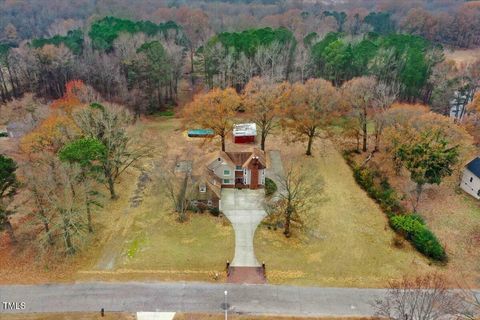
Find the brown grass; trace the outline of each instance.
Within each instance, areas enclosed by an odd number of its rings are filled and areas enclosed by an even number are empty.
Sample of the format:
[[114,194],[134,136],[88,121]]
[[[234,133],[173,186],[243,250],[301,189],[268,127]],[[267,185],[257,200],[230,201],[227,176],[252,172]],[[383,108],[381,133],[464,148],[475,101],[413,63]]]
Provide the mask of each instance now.
[[477,49],[460,49],[452,51],[447,51],[445,52],[445,56],[446,60],[453,60],[457,65],[461,65],[461,64],[473,62],[478,59],[480,58],[480,48],[475,48]]
[[[276,136],[268,139],[266,148],[280,150],[285,158],[296,158],[308,170],[311,184],[322,182],[323,188],[314,194],[306,221],[310,230],[305,234],[296,229],[292,238],[286,239],[280,230],[274,231],[261,226],[254,237],[257,258],[266,263],[268,280],[272,283],[307,285],[367,287],[385,286],[389,280],[434,271],[445,273],[455,279],[467,280],[472,285],[479,276],[480,250],[478,244],[480,217],[480,208],[478,202],[461,193],[455,193],[454,182],[427,190],[421,210],[431,228],[446,246],[450,259],[446,267],[433,265],[406,242],[403,247],[395,245],[394,233],[389,228],[384,214],[355,182],[352,173],[333,144],[316,142],[314,148],[314,157],[305,157],[303,143],[286,145],[277,131]],[[19,251],[10,246],[5,235],[0,240],[0,283],[39,283],[55,281],[92,280],[189,280],[224,281],[224,262],[233,258],[234,236],[228,221],[205,214],[194,214],[184,225],[177,222],[156,178],[154,167],[152,181],[146,191],[143,203],[137,208],[130,208],[129,199],[135,189],[139,171],[133,168],[123,178],[118,187],[120,199],[114,202],[106,201],[104,209],[94,216],[97,233],[86,244],[89,248],[73,258],[47,259],[37,257],[32,247]],[[157,160],[164,154],[194,154],[198,166],[205,154],[219,149],[219,140],[204,142],[200,139],[190,139],[185,136],[178,119],[150,118],[143,120],[133,133],[150,143]],[[118,242],[116,262],[112,270],[98,270],[96,266],[111,242]],[[231,150],[250,149],[251,145],[234,145],[228,142],[227,147]],[[391,182],[400,189],[405,179]],[[151,170],[152,160],[142,163]]]
[[295,162],[303,166],[303,170],[308,173],[308,181],[314,190],[313,195],[310,199],[310,208],[304,216],[304,220],[309,230],[303,231],[295,229],[293,238],[285,239],[281,229],[274,231],[263,227],[257,230],[255,238],[255,248],[258,259],[266,263],[268,280],[275,283],[305,285],[366,287],[385,286],[389,280],[400,278],[413,272],[420,274],[435,269],[429,266],[428,261],[407,244],[400,249],[391,244],[395,234],[388,226],[387,218],[379,208],[354,181],[352,172],[331,142],[318,140],[315,144],[313,157],[303,156],[305,145],[299,144],[285,145],[279,137],[269,140],[269,148],[280,149],[284,160],[298,157]]
[[[446,266],[438,269],[455,285],[470,286],[477,287],[480,283],[480,247],[477,241],[480,231],[480,203],[459,189],[458,184],[460,172],[456,172],[439,186],[427,186],[419,206],[418,211],[425,219],[429,227],[437,236],[446,249],[449,260]],[[411,209],[410,193],[416,186],[410,181],[408,172],[404,170],[399,177],[393,174],[390,160],[385,154],[377,153],[373,161],[382,171],[388,174],[390,183],[404,199],[402,204]]]

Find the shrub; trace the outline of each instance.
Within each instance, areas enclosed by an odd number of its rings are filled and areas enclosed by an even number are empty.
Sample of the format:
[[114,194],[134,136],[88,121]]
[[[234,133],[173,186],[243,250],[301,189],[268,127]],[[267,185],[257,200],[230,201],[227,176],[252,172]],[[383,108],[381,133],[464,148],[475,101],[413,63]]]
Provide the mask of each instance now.
[[6,132],[0,132],[0,137],[9,137],[9,134]]
[[[438,261],[446,261],[447,257],[444,249],[434,234],[429,230],[424,221],[419,215],[413,214],[405,214],[406,210],[401,204],[395,191],[389,184],[387,179],[377,170],[365,167],[358,166],[353,159],[351,151],[345,151],[343,155],[348,165],[352,168],[354,177],[356,181],[368,194],[373,199],[378,203],[383,212],[388,216],[390,225],[396,232],[412,243],[417,250],[426,256]],[[398,240],[394,240],[394,245],[398,244]]]
[[220,214],[220,210],[218,208],[214,207],[213,207],[209,209],[210,214],[211,214],[216,217],[218,217]]
[[265,192],[266,196],[270,196],[274,194],[277,190],[277,186],[274,181],[269,178],[265,178]]
[[446,261],[446,254],[443,247],[439,242],[435,235],[425,226],[417,230],[411,237],[411,241],[418,250],[422,253],[438,261]]
[[414,233],[418,230],[424,226],[424,221],[420,216],[413,214],[408,215],[396,215],[391,217],[390,222],[392,228],[396,231],[405,233],[407,235]]
[[390,222],[393,229],[403,234],[415,247],[421,253],[435,260],[442,261],[446,261],[446,254],[442,246],[434,234],[429,230],[420,216],[413,214],[407,215],[398,215],[391,217]]
[[164,111],[161,111],[157,113],[157,115],[165,117],[173,117],[175,114],[173,110],[168,110]]

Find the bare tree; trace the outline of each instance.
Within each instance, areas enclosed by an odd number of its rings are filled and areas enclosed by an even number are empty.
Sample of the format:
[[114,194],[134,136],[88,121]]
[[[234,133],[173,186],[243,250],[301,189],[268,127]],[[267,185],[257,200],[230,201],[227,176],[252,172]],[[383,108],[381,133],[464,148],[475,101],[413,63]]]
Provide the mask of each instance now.
[[376,311],[376,316],[394,320],[435,320],[457,316],[464,306],[460,294],[448,289],[445,279],[437,274],[430,274],[423,277],[420,276],[412,280],[405,278],[399,281],[391,282],[386,294],[383,299],[376,300],[373,305]]
[[106,155],[102,162],[103,173],[112,199],[116,199],[117,195],[115,189],[115,184],[123,173],[129,168],[137,163],[141,159],[150,156],[150,148],[133,140],[127,132],[127,128],[132,122],[132,118],[129,112],[123,108],[112,106],[103,106],[99,104],[93,104],[88,108],[84,109],[73,115],[77,124],[87,136],[97,139],[105,145],[106,149]]
[[161,165],[159,165],[160,169],[159,173],[163,188],[167,196],[170,200],[174,208],[176,213],[178,213],[178,219],[181,223],[187,220],[187,216],[186,214],[189,206],[190,196],[192,190],[191,167],[180,171],[176,170],[176,165],[179,160],[178,156],[174,159],[163,159]]
[[398,95],[399,90],[398,86],[390,85],[384,82],[377,82],[377,83],[374,89],[373,119],[374,125],[374,136],[375,140],[374,151],[375,152],[379,151],[381,137],[386,123],[385,117],[385,113],[388,109],[394,102]]
[[462,289],[461,294],[465,306],[463,310],[461,310],[461,317],[470,320],[478,320],[480,315],[480,292],[470,289]]
[[306,180],[307,176],[300,167],[293,164],[288,165],[283,176],[278,177],[279,187],[279,195],[277,208],[285,219],[284,226],[284,234],[287,238],[291,236],[291,222],[293,221],[301,225],[304,224],[301,217],[307,208],[308,200],[311,194],[311,190],[307,184]]

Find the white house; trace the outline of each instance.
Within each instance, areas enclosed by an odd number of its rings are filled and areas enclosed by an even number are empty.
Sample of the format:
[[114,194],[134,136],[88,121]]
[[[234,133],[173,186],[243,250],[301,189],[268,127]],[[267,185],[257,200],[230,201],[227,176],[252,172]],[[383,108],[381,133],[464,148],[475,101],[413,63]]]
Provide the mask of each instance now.
[[476,158],[469,162],[466,166],[464,170],[460,186],[463,190],[477,199],[480,199],[480,157],[476,157]]

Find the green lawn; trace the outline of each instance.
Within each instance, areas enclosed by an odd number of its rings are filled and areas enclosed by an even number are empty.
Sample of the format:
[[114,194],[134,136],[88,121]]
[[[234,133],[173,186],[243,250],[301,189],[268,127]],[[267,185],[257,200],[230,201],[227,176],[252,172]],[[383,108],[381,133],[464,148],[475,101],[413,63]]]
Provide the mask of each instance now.
[[[258,259],[266,263],[269,282],[306,285],[345,286],[356,286],[365,287],[383,285],[390,279],[413,273],[418,274],[434,268],[428,265],[428,261],[407,244],[402,250],[392,246],[393,231],[389,228],[384,214],[378,207],[355,182],[350,169],[341,156],[333,147],[331,143],[321,146],[317,143],[313,157],[302,156],[296,161],[303,164],[308,173],[309,181],[314,187],[323,181],[323,188],[316,187],[318,190],[311,199],[311,207],[305,219],[309,226],[310,231],[302,234],[298,229],[293,238],[287,239],[283,236],[281,228],[275,231],[263,227],[257,230],[255,238],[255,248]],[[274,142],[285,155],[288,148],[289,154],[302,155],[303,146],[285,146]]]

